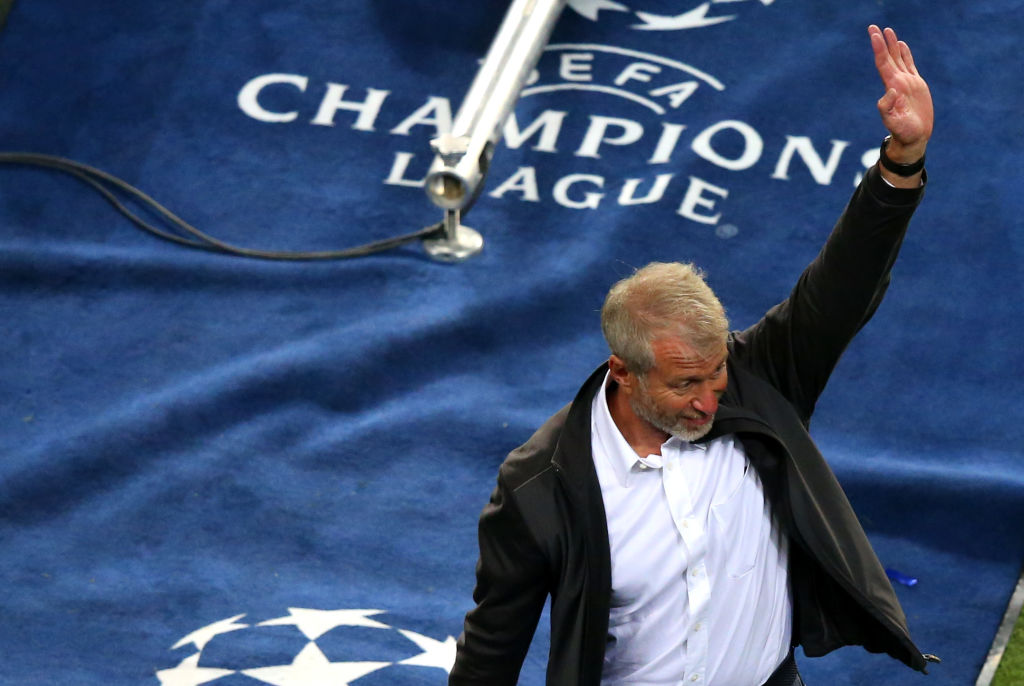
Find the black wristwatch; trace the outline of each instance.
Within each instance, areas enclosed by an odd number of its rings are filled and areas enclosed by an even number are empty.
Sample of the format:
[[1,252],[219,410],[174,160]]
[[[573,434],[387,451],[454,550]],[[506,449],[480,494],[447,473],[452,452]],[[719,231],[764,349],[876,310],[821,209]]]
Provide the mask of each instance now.
[[892,138],[891,135],[885,137],[881,144],[879,158],[880,164],[888,170],[902,177],[909,177],[915,175],[923,169],[925,164],[925,155],[915,162],[910,164],[902,164],[892,161],[886,154],[886,150]]

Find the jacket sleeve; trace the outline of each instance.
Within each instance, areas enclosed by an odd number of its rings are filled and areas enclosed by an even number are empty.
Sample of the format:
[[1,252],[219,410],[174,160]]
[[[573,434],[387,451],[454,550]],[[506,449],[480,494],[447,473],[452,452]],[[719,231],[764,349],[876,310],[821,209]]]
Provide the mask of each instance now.
[[788,298],[773,308],[756,324],[734,336],[732,352],[735,360],[746,365],[777,388],[794,406],[807,424],[819,396],[846,346],[876,311],[888,287],[891,269],[901,245],[911,217],[923,194],[923,189],[897,189],[884,182],[876,166],[868,170],[819,254],[802,273]]
[[458,639],[456,660],[449,677],[449,686],[479,685],[484,686],[513,686],[516,682],[548,594],[547,565],[516,506],[515,499],[499,473],[498,484],[480,518],[479,525],[480,554],[476,569],[476,586],[473,596],[476,606],[466,615],[463,634]]

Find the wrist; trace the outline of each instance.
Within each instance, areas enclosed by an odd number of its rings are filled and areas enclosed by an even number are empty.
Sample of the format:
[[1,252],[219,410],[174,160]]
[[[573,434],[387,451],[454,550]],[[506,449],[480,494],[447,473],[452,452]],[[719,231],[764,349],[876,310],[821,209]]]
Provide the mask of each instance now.
[[886,137],[883,148],[886,157],[895,164],[902,165],[913,165],[924,158],[927,141],[918,142],[910,145],[906,145],[893,138],[891,135]]
[[887,172],[886,177],[893,176],[904,179],[919,178],[920,174],[924,167],[925,159],[924,152],[925,142],[909,146],[901,144],[889,135],[882,142],[879,153],[879,163],[881,168]]

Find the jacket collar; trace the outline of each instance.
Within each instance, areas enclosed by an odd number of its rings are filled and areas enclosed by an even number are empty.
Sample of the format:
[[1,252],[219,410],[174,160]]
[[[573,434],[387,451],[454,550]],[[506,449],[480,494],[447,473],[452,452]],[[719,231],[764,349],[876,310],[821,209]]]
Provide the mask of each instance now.
[[[590,510],[593,505],[589,501],[593,492],[589,487],[596,483],[597,478],[590,447],[591,440],[591,407],[595,394],[600,391],[608,368],[607,363],[603,363],[591,375],[582,386],[570,406],[562,432],[552,458],[552,464],[562,473],[563,481],[579,504]],[[603,503],[599,504],[603,515]]]
[[744,432],[751,433],[760,433],[774,436],[774,432],[766,422],[751,411],[736,406],[724,401],[719,404],[712,427],[711,431],[697,442],[704,443],[725,435]]

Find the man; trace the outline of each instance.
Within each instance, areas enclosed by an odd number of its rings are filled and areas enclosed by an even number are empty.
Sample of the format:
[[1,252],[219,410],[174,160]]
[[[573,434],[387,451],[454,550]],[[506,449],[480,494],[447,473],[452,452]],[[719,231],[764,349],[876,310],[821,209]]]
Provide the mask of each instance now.
[[894,592],[838,483],[806,431],[815,403],[845,346],[876,310],[888,284],[890,270],[924,186],[923,160],[933,121],[931,97],[907,47],[891,30],[870,26],[869,36],[886,92],[877,105],[888,132],[880,163],[868,171],[820,254],[803,273],[789,297],[748,330],[730,334],[721,304],[691,265],[652,264],[611,288],[602,311],[602,327],[612,354],[584,385],[574,401],[546,422],[526,444],[512,452],[501,467],[496,488],[480,518],[480,550],[474,608],[467,615],[449,684],[515,684],[547,595],[551,595],[551,643],[546,682],[552,686],[613,684],[729,686],[801,686],[791,649],[800,644],[807,656],[819,656],[846,644],[886,653],[923,672],[929,659],[914,646]]

